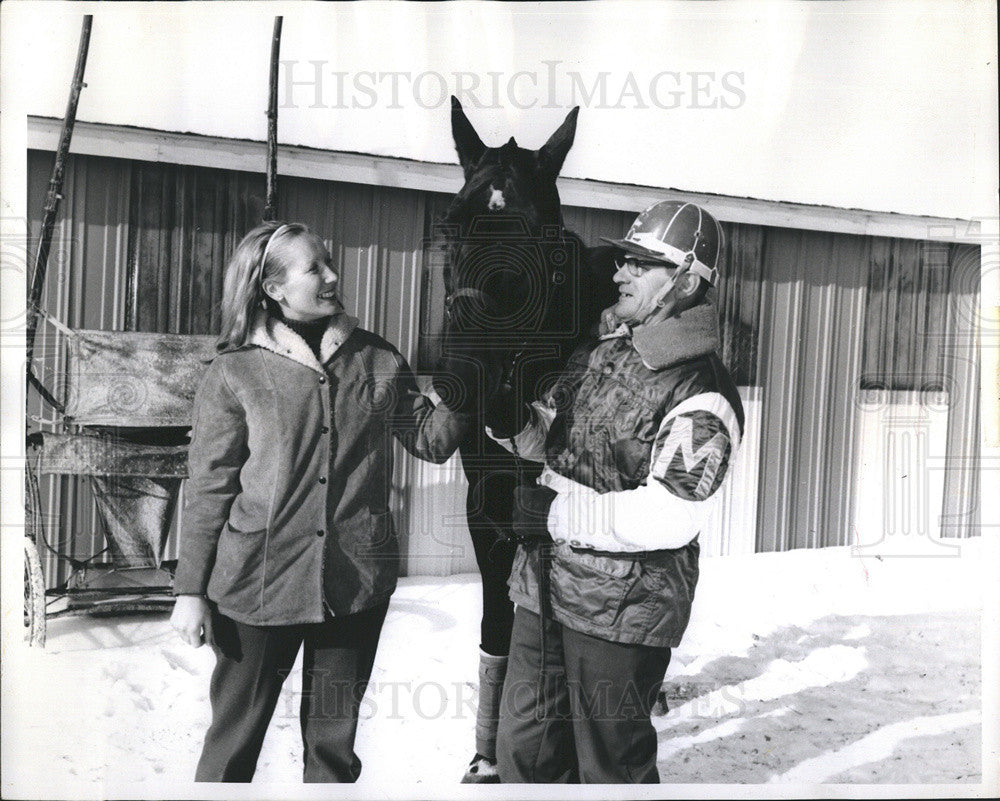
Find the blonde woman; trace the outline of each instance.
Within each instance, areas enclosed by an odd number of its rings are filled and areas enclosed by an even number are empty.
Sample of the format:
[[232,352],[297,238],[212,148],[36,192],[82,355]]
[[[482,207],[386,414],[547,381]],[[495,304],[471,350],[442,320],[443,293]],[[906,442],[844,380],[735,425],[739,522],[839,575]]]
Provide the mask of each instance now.
[[381,628],[397,578],[398,547],[389,505],[393,437],[419,458],[439,463],[450,457],[469,421],[420,393],[408,366],[398,350],[345,313],[337,292],[337,276],[322,240],[302,225],[272,222],[256,227],[239,243],[225,275],[218,351],[196,395],[181,548],[174,589],[177,598],[171,624],[190,645],[212,644],[217,660],[210,686],[212,718],[196,773],[197,781],[250,781],[284,680],[303,646],[302,728],[305,782],[354,782],[362,768],[354,749],[359,704],[371,673]]

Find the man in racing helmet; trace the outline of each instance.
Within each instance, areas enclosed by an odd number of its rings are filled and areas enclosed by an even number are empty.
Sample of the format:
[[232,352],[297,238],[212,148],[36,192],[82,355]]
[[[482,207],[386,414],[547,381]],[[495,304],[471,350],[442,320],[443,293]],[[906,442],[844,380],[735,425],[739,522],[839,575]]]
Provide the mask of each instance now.
[[708,527],[743,434],[743,410],[735,384],[718,357],[717,314],[705,294],[717,281],[722,231],[714,217],[696,204],[669,200],[651,206],[637,218],[623,239],[607,240],[620,250],[615,278],[621,296],[604,314],[599,328],[574,354],[543,398],[530,404],[526,424],[517,431],[503,430],[505,421],[526,419],[523,410],[495,414],[486,432],[519,455],[546,464],[536,487],[517,487],[513,526],[520,539],[510,578],[510,596],[516,605],[509,664],[503,691],[497,746],[499,775],[503,782],[657,783],[657,738],[649,717],[671,656],[688,623],[698,572],[698,534]]

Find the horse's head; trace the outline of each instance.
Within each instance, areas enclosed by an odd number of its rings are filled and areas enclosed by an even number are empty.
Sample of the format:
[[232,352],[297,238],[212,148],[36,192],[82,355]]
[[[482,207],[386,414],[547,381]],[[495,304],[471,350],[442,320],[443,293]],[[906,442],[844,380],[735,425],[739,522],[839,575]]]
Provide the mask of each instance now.
[[486,147],[457,101],[453,96],[451,116],[453,136],[466,183],[455,196],[442,223],[450,250],[445,278],[451,319],[445,330],[457,328],[467,331],[482,331],[514,340],[528,332],[537,331],[543,323],[546,299],[559,266],[559,252],[567,248],[562,238],[562,219],[556,179],[574,139],[578,108],[574,108],[540,150],[520,148],[513,137],[500,147]]
[[578,107],[570,111],[563,123],[539,150],[530,150],[519,147],[512,136],[502,147],[486,147],[465,114],[458,100],[452,96],[451,120],[453,136],[466,183],[456,196],[448,212],[448,221],[467,225],[483,215],[496,215],[519,220],[531,235],[539,237],[543,226],[561,225],[560,201],[556,185],[556,179],[575,136]]
[[[524,380],[519,364],[529,359],[524,355],[541,344],[549,352],[577,336],[581,315],[581,240],[564,230],[556,179],[574,139],[578,108],[574,108],[542,147],[535,151],[519,147],[513,137],[500,147],[486,147],[457,101],[453,96],[451,116],[453,137],[466,182],[452,201],[436,232],[446,254],[444,277],[447,292],[441,369],[456,379],[465,398],[489,397],[499,381],[508,384],[516,372]],[[435,382],[443,396],[444,378]],[[541,362],[531,362],[540,370]]]

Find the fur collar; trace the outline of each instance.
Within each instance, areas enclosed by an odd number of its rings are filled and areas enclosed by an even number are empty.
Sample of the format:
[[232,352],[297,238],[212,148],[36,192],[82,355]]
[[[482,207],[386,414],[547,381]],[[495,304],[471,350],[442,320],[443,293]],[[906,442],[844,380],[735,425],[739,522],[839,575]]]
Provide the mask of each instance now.
[[331,318],[320,344],[321,364],[303,338],[282,321],[273,318],[261,309],[256,313],[248,344],[260,347],[291,359],[321,373],[324,365],[329,361],[358,325],[358,320],[344,312],[337,313]]
[[719,344],[718,322],[715,305],[704,303],[687,310],[675,317],[631,329],[627,324],[620,322],[610,308],[603,313],[599,333],[602,339],[627,337],[647,368],[654,370],[660,370],[674,364],[717,351]]

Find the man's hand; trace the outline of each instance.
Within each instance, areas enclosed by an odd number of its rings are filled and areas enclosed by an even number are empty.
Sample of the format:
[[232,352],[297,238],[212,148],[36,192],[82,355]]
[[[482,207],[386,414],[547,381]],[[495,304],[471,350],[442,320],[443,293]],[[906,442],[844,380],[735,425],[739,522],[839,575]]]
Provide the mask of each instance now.
[[493,436],[502,439],[509,439],[521,432],[530,419],[531,410],[529,406],[522,401],[521,394],[517,390],[504,383],[487,402],[484,418],[484,422],[489,428]]
[[546,541],[551,539],[547,524],[548,513],[553,500],[557,497],[557,493],[547,487],[541,487],[517,486],[514,491],[514,504],[512,512],[512,527],[518,540],[523,542],[532,541]]
[[196,648],[207,642],[211,644],[213,640],[213,632],[211,614],[207,599],[201,596],[189,595],[181,595],[177,597],[170,621],[172,626],[185,642]]

